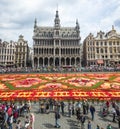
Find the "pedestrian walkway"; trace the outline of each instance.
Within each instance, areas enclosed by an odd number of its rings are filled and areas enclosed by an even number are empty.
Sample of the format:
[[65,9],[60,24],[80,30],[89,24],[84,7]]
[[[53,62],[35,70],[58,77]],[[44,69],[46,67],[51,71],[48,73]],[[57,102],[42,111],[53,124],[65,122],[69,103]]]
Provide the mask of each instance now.
[[[54,129],[55,123],[54,113],[52,112],[51,112],[47,114],[46,113],[44,114],[39,113],[39,103],[32,103],[32,108],[31,112],[34,113],[35,117],[35,123],[34,127],[36,127],[33,129]],[[92,127],[92,129],[96,129],[97,125],[97,124],[104,129],[106,129],[106,125],[107,127],[108,123],[111,123],[112,127],[112,129],[118,129],[118,124],[119,123],[115,122],[113,124],[111,115],[104,117],[105,118],[101,117],[99,110],[100,112],[100,105],[96,104],[95,105],[96,110],[95,117],[94,121],[91,121]],[[68,117],[67,110],[67,105],[65,108],[65,114],[63,117],[61,114],[60,123],[61,127],[59,128],[64,129],[81,129],[81,125],[79,121],[76,119],[76,115],[72,116],[73,117]],[[91,119],[91,116],[89,112],[87,119],[85,123],[85,129],[87,129],[87,124],[89,119]],[[19,118],[22,119],[22,123],[23,123],[25,118]]]

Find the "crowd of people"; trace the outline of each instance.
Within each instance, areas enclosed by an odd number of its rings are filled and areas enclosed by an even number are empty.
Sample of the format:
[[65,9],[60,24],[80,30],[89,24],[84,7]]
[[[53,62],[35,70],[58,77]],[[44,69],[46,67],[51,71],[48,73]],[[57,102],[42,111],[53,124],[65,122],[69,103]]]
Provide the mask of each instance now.
[[[20,103],[19,105],[15,103],[9,103],[5,102],[0,104],[0,129],[34,129],[34,117],[33,113],[30,113],[31,106],[30,101],[27,103]],[[21,117],[25,117],[24,124],[23,126],[21,122]],[[14,128],[13,126],[14,124]]]
[[[50,99],[50,100],[41,101],[39,106],[39,112],[43,114],[44,113],[50,114],[48,113],[52,112],[55,112],[55,126],[56,128],[60,128],[60,115],[64,116],[66,115],[65,110],[66,105],[67,107],[67,115],[68,117],[72,117],[74,114],[76,117],[77,122],[78,120],[78,125],[80,122],[81,126],[81,129],[84,129],[84,125],[87,120],[88,120],[87,126],[88,128],[86,129],[93,129],[92,126],[91,121],[94,121],[95,117],[95,115],[96,109],[94,104],[90,104],[87,100],[80,102],[81,101],[75,102],[67,102],[67,103],[63,101],[55,101]],[[120,128],[120,111],[119,106],[118,104],[114,102],[107,101],[103,103],[101,108],[103,109],[101,111],[100,109],[101,117],[106,117],[102,114],[104,113],[104,108],[107,108],[107,115],[111,114],[112,116],[112,122],[117,122],[118,124],[118,128]],[[110,123],[109,122],[106,128],[105,128],[100,127],[99,123],[96,127],[96,129],[112,129],[112,127]],[[91,115],[91,118],[88,117],[88,113],[92,114]]]
[[0,67],[0,73],[12,73],[10,72],[15,73],[32,73],[41,72],[45,73],[50,72],[113,72],[120,71],[120,66],[118,67],[102,66],[96,65],[92,65],[90,66],[83,67],[75,66],[68,66],[64,67],[60,66],[62,67],[58,66],[55,67],[51,66],[44,66],[43,68],[43,66],[32,68],[34,67],[25,67],[21,68],[9,67]]
[[[55,122],[55,128],[60,128],[61,126],[60,122],[62,118],[61,119],[61,114],[63,118],[65,116],[69,117],[69,119],[73,116],[75,116],[77,125],[80,125],[81,129],[93,129],[93,123],[96,118],[95,119],[96,108],[94,104],[95,103],[91,103],[86,100],[82,101],[76,101],[78,102],[72,101],[56,101],[52,99],[47,99],[43,100],[40,100],[39,103],[39,113],[44,114],[44,113],[49,115],[51,112],[55,114],[54,116]],[[0,129],[30,129],[34,129],[34,125],[35,119],[34,113],[31,113],[31,102],[29,101],[25,102],[17,103],[10,103],[4,102],[0,104]],[[107,115],[112,114],[112,122],[114,122],[118,123],[118,129],[120,129],[120,111],[118,103],[112,102],[107,101],[102,104],[102,109],[101,111],[100,109],[101,117],[106,117],[102,114],[104,113],[104,108],[108,109],[107,110]],[[98,125],[97,124],[96,129],[112,129],[112,127],[110,123],[109,122],[106,128],[104,128],[100,127],[99,122]],[[87,128],[85,128],[85,124],[87,124]],[[88,117],[89,112],[91,117]],[[24,118],[24,122],[23,122],[22,118]],[[14,128],[13,127],[14,124]]]

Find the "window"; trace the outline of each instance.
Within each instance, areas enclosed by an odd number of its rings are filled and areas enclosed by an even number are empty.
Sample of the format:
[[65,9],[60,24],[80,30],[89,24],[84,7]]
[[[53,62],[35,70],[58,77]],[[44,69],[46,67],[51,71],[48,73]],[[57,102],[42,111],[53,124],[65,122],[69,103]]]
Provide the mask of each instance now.
[[101,47],[101,53],[103,53],[103,49]]
[[116,48],[114,46],[114,53],[116,53]]
[[97,41],[96,43],[97,47],[99,43]]
[[99,53],[99,48],[97,48],[97,53]]
[[109,45],[112,45],[112,43],[113,42],[109,41]]
[[56,40],[56,45],[59,45],[59,40]]
[[103,46],[103,42],[101,42],[101,46]]
[[105,48],[105,53],[107,53],[107,48]]
[[107,42],[103,43],[106,45],[107,45]]
[[110,53],[112,53],[112,48],[110,46],[109,51],[110,49]]
[[117,41],[117,45],[119,45],[119,41]]

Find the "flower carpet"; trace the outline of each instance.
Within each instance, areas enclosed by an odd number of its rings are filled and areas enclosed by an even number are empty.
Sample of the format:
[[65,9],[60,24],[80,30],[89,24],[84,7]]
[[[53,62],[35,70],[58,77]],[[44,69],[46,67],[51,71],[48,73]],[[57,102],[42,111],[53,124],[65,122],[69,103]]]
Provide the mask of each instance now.
[[79,74],[77,73],[67,74],[55,73],[49,74],[45,73],[47,74],[0,74],[0,99],[3,100],[37,100],[41,98],[45,98],[64,99],[99,99],[104,100],[111,99],[120,100],[120,73],[83,73]]

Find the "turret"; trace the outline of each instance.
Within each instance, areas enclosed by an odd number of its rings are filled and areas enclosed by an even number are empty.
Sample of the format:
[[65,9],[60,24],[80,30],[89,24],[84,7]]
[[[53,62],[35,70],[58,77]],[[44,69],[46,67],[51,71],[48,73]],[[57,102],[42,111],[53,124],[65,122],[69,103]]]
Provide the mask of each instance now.
[[35,18],[34,24],[34,28],[38,27],[37,26],[37,19]]
[[79,28],[78,18],[76,21],[76,30],[79,31],[80,27]]
[[60,21],[58,11],[57,9],[54,22],[54,27],[56,28],[60,28]]
[[80,29],[79,24],[77,19],[76,22],[76,27],[75,27],[78,38],[80,34]]

